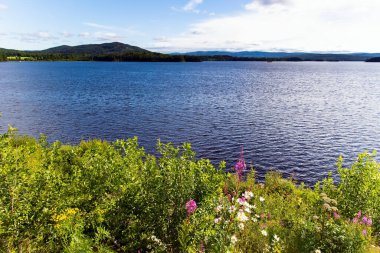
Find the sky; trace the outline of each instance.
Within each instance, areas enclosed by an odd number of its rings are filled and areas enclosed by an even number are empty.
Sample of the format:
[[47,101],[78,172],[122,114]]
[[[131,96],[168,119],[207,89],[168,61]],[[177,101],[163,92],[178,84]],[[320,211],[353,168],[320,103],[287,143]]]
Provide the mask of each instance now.
[[159,52],[180,52],[214,50],[241,51],[282,51],[295,52],[299,51],[316,52],[380,52],[380,0],[0,0],[0,48],[8,48],[24,50],[39,50],[61,45],[73,45],[111,42],[117,41]]

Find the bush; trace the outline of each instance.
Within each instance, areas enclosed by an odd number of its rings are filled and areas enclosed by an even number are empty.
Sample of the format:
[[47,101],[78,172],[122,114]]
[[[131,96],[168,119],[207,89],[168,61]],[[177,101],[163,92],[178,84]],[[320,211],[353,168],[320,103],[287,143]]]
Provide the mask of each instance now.
[[292,252],[366,252],[371,244],[379,237],[380,199],[379,165],[375,160],[375,154],[362,153],[350,169],[342,169],[342,158],[337,165],[340,180],[337,184],[330,176],[311,189],[290,179],[284,179],[279,173],[271,172],[266,175],[264,184],[256,182],[254,170],[244,178],[243,171],[247,168],[242,154],[235,168],[236,175],[222,172],[223,164],[216,170],[207,159],[196,160],[189,143],[175,149],[171,144],[157,143],[157,156],[147,154],[138,144],[137,138],[110,143],[98,140],[84,141],[75,146],[65,145],[59,142],[48,144],[44,135],[37,139],[17,135],[15,129],[10,128],[8,133],[0,135],[0,252]]
[[78,252],[100,251],[100,252],[145,250],[159,246],[163,251],[170,251],[178,247],[177,238],[178,227],[186,217],[185,202],[192,197],[199,202],[219,188],[226,175],[213,167],[208,160],[196,160],[189,144],[185,144],[180,148],[175,148],[171,145],[158,143],[159,158],[146,154],[142,148],[138,147],[137,138],[112,143],[96,140],[81,143],[77,146],[66,146],[57,141],[49,146],[44,137],[38,140],[18,136],[12,128],[8,133],[0,136],[0,251],[55,252]]

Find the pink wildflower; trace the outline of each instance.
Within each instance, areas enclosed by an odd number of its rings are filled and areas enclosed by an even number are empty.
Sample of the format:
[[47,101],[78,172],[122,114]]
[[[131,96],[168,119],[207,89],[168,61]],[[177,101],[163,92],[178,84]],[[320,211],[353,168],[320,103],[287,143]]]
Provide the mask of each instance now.
[[360,218],[362,214],[362,212],[360,210],[357,215],[358,218]]
[[239,180],[241,180],[243,172],[246,168],[246,164],[244,158],[243,147],[242,147],[239,160],[238,161],[235,166],[235,171],[239,178]]
[[333,215],[335,219],[339,219],[340,217],[340,215],[336,212],[334,212]]
[[362,222],[363,224],[367,224],[368,220],[367,216],[365,214],[362,219]]
[[238,198],[238,202],[240,205],[244,205],[244,204],[246,201],[245,197],[240,197],[242,198]]
[[357,224],[358,222],[358,218],[356,217],[354,217],[352,221],[352,223]]
[[365,237],[367,234],[367,230],[365,228],[362,232],[362,233]]
[[188,216],[189,216],[194,213],[197,208],[197,206],[196,202],[192,199],[190,199],[186,204],[186,208]]
[[372,219],[370,218],[367,219],[367,224],[368,226],[372,226]]
[[204,253],[205,251],[204,243],[205,242],[201,241],[200,246],[200,250],[199,251],[200,253]]

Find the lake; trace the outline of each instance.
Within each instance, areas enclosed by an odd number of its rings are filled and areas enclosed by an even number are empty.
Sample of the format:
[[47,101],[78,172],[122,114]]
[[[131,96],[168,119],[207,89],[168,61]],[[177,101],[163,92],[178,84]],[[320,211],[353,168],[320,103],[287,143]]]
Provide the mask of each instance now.
[[4,115],[0,120],[0,132],[6,132],[8,123],[18,128],[20,133],[38,137],[40,133],[46,134],[50,142],[59,139],[65,143],[73,143],[94,138],[113,140],[138,136],[140,144],[149,152],[153,152],[157,139],[177,145],[189,141],[199,157],[209,158],[216,165],[222,160],[226,161],[229,168],[237,161],[242,146],[247,164],[252,164],[261,176],[270,169],[275,169],[310,184],[322,178],[331,170],[335,170],[338,156],[342,154],[348,164],[355,160],[356,155],[365,150],[380,149],[380,65],[360,62],[276,62],[272,63],[258,62],[151,63],[54,62],[9,62],[0,64],[0,111]]

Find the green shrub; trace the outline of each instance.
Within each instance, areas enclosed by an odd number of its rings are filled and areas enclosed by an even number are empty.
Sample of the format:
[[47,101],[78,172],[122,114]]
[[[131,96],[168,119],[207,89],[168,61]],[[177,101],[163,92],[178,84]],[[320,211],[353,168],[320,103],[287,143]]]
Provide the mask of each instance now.
[[242,173],[246,166],[242,154],[236,167],[237,175],[224,173],[221,169],[215,169],[208,160],[197,160],[189,143],[175,149],[171,144],[157,143],[157,156],[149,155],[138,144],[137,138],[111,143],[99,140],[84,141],[75,146],[65,145],[57,141],[49,145],[43,135],[38,139],[18,135],[15,129],[11,128],[7,133],[0,135],[0,252],[209,252],[319,252],[366,252],[370,244],[379,237],[380,199],[379,165],[375,160],[375,154],[362,153],[350,169],[343,169],[341,158],[338,167],[340,181],[336,184],[331,176],[316,185],[313,189],[289,179],[284,179],[279,173],[271,172],[266,175],[264,183],[256,183],[254,170],[243,180]]

